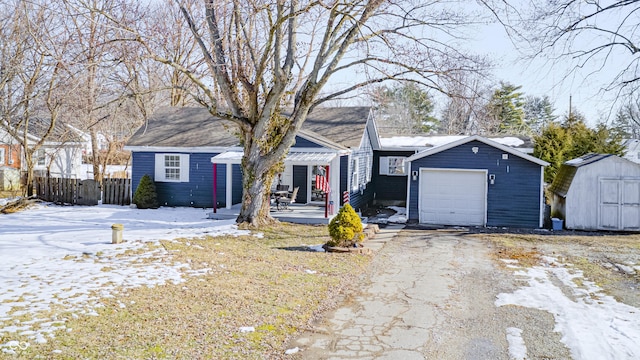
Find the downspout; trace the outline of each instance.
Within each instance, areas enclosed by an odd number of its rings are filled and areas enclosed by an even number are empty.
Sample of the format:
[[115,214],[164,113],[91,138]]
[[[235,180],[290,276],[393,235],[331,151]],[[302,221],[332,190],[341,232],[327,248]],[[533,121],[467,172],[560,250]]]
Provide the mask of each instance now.
[[215,162],[213,165],[213,212],[217,214],[217,165]]

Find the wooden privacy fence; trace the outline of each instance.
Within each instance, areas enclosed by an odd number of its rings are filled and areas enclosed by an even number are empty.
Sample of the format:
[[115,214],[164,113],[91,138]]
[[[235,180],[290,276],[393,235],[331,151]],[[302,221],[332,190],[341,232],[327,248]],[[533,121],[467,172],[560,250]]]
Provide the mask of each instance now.
[[60,178],[42,177],[36,177],[34,180],[34,191],[39,199],[46,201],[71,204],[84,205],[97,205],[101,198],[103,204],[129,205],[131,201],[130,195],[131,187],[131,179],[104,179],[102,187],[97,181],[89,179],[85,180]]
[[119,178],[108,178],[103,180],[102,191],[103,194],[102,199],[102,204],[129,205],[131,202],[131,179]]

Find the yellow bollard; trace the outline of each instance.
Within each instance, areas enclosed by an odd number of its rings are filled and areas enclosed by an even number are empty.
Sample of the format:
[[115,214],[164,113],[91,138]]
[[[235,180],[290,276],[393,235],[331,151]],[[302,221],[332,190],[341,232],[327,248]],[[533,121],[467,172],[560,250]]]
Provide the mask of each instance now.
[[118,244],[122,242],[122,235],[124,227],[122,224],[114,224],[111,226],[112,230],[112,244]]

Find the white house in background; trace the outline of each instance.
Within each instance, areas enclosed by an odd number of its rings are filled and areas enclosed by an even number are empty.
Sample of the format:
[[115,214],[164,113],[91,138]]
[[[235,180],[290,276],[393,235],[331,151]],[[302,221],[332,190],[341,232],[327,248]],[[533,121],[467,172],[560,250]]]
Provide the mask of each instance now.
[[624,142],[625,149],[625,153],[623,157],[624,158],[635,163],[640,164],[640,139],[629,139]]
[[[36,175],[44,175],[48,174],[53,177],[70,178],[77,178],[81,173],[83,141],[76,133],[63,124],[57,123],[52,134],[34,154],[34,171]],[[2,127],[0,131],[0,165],[9,166],[23,171],[27,170],[25,158],[25,150],[22,146],[20,141],[10,134]],[[32,119],[29,126],[27,136],[29,146],[32,146],[39,141],[49,124],[47,119]]]

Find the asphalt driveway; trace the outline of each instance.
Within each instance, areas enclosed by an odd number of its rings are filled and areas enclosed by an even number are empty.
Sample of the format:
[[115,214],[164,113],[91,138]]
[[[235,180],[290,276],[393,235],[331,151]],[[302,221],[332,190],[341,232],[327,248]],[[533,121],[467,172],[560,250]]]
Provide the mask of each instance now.
[[523,285],[524,276],[514,275],[514,270],[500,266],[492,256],[492,243],[460,233],[440,231],[405,230],[379,250],[368,274],[361,280],[356,292],[347,296],[341,306],[326,316],[323,321],[291,343],[290,348],[297,347],[302,350],[294,356],[303,359],[523,359],[572,359],[572,350],[561,341],[562,333],[554,332],[555,324],[554,316],[550,312],[529,307],[512,305],[496,306],[499,294],[512,293]]

